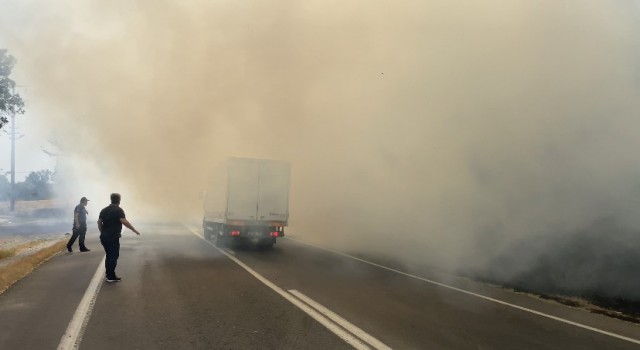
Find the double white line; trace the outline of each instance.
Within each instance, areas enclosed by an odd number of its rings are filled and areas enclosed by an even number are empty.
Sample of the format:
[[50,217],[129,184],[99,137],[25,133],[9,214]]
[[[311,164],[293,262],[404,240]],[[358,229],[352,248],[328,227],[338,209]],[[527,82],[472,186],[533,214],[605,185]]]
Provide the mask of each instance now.
[[[391,348],[377,339],[320,304],[300,292],[296,290],[289,290],[288,292],[293,295],[306,304],[321,314],[314,318],[317,320],[327,328],[356,348],[361,349],[370,349],[369,345],[375,349],[380,349],[390,350]],[[362,341],[366,343],[364,345]]]
[[[277,286],[228,252],[215,246],[211,241],[204,240],[209,244],[248,272],[261,282],[290,302],[356,349],[363,350],[377,349],[378,350],[390,350],[391,348],[377,339],[320,304],[296,290],[289,290],[288,292]],[[195,228],[187,226],[190,231],[198,237],[203,238]]]

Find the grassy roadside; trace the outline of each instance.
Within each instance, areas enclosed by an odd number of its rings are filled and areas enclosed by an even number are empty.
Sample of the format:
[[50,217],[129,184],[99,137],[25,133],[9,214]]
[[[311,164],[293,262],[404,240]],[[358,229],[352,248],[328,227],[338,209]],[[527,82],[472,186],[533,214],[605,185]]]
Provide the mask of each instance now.
[[511,285],[501,284],[494,281],[490,281],[479,279],[474,280],[496,287],[504,289],[514,293],[526,295],[538,299],[571,307],[585,310],[591,313],[598,314],[628,322],[640,325],[640,301],[613,298],[594,295],[579,296],[568,293],[562,294],[553,294],[520,287],[516,285]]
[[629,301],[624,302],[619,306],[620,302],[612,299],[605,298],[601,300],[594,300],[586,299],[583,297],[574,297],[558,295],[549,295],[541,294],[536,296],[541,299],[548,300],[572,307],[581,308],[596,314],[601,314],[610,317],[633,323],[640,324],[640,313],[638,313],[636,303]]
[[[12,285],[29,274],[37,267],[58,253],[66,249],[67,239],[63,239],[32,254],[26,255],[22,257],[18,257],[10,263],[4,266],[0,266],[0,294],[7,290]],[[16,254],[19,250],[29,248],[20,246],[7,251],[1,251],[7,254]],[[34,244],[31,242],[24,245]]]
[[7,249],[0,249],[0,260],[14,256],[24,250],[27,249],[34,247],[40,244],[46,240],[39,239],[41,240],[37,240],[23,243],[17,246]]
[[10,249],[0,250],[0,260],[14,256],[16,254],[17,250],[16,248],[12,248]]

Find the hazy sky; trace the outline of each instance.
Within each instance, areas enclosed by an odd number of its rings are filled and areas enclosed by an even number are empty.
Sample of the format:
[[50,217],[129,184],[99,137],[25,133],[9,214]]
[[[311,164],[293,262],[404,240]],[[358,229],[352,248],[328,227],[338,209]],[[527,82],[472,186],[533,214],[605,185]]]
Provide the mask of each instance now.
[[[16,181],[21,181],[32,171],[37,171],[45,169],[54,171],[55,165],[55,159],[43,152],[43,148],[49,152],[54,150],[48,141],[47,131],[41,129],[42,121],[44,114],[32,110],[27,105],[27,112],[23,115],[18,115],[16,123],[16,131],[20,138],[16,141]],[[11,161],[11,122],[9,122],[0,133],[0,174],[6,174],[6,178],[10,180]],[[22,96],[27,100],[28,91]],[[12,77],[19,83],[18,77]]]
[[292,161],[291,219],[294,232],[331,244],[380,252],[401,251],[401,256],[455,266],[487,264],[517,242],[539,238],[542,243],[530,254],[533,262],[548,248],[548,237],[578,232],[605,218],[628,230],[640,230],[640,160],[636,155],[639,145],[640,20],[638,1],[553,0],[531,1],[495,0],[478,2],[430,1],[125,1],[0,1],[0,44],[18,58],[17,74],[29,88],[30,118],[61,145],[60,167],[71,184],[68,192],[106,199],[109,192],[120,191],[135,215],[149,217],[201,218],[200,194],[212,165],[228,155],[282,159]]

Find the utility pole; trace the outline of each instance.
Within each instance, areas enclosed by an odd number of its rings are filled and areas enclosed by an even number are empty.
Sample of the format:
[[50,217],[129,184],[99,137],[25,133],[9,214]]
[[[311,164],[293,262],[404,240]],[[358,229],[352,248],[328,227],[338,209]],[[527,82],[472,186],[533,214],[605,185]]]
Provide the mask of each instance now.
[[[15,110],[12,110],[11,115],[12,132],[11,133],[11,192],[10,209],[11,213],[15,211],[16,197],[17,193],[15,187],[15,175],[16,171],[15,166],[15,143],[16,139],[23,137],[25,135],[20,135],[17,138],[16,131],[15,114],[16,114]],[[16,87],[24,87],[21,85],[16,85]]]
[[11,213],[15,211],[16,194],[15,187],[15,148],[16,134],[15,117],[15,113],[12,113],[11,119],[12,121],[11,147],[11,192],[10,209]]

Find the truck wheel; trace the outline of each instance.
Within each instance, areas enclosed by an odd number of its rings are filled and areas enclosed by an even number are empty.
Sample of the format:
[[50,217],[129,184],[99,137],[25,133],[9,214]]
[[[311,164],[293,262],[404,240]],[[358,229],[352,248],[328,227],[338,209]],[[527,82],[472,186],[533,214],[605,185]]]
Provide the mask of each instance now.
[[223,247],[227,245],[226,242],[225,236],[218,233],[218,234],[215,235],[215,246],[218,247]]
[[204,239],[209,240],[211,240],[212,236],[212,232],[208,229],[207,230],[206,225],[203,230],[203,235]]

